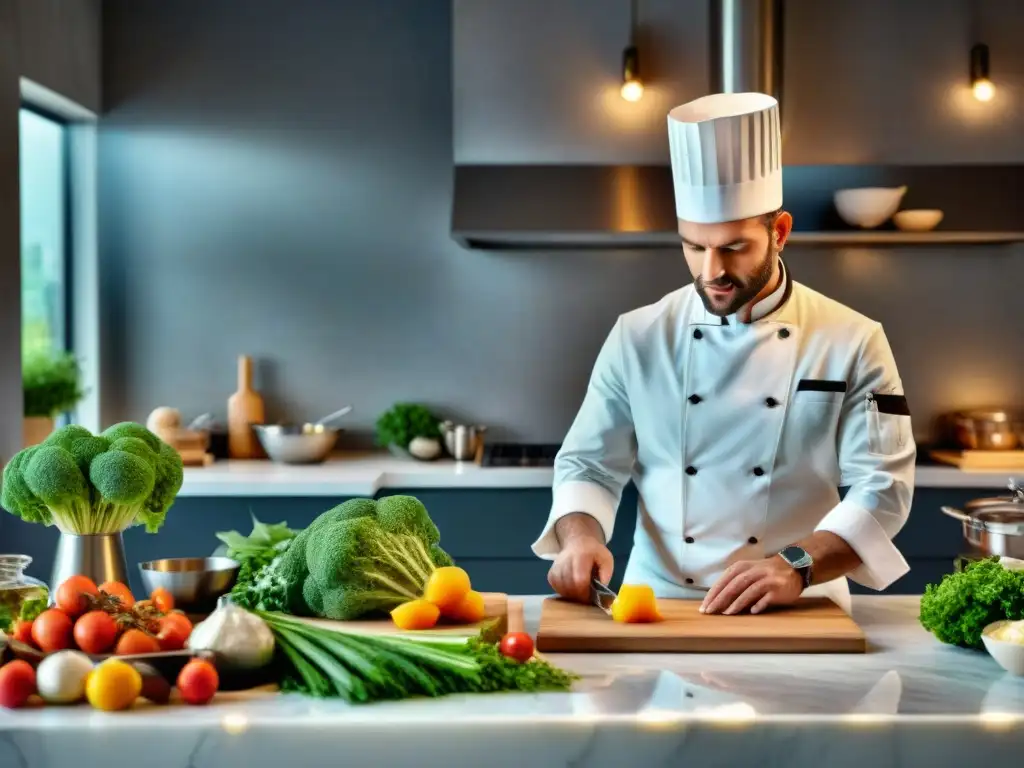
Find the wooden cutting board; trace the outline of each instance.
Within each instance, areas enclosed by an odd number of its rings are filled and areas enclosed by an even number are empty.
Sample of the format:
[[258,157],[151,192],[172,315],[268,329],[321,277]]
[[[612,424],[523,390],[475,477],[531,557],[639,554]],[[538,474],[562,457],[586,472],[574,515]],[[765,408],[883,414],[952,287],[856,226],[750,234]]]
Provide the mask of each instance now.
[[956,466],[965,471],[976,470],[985,470],[998,471],[1002,470],[1013,471],[1024,469],[1024,450],[974,450],[952,451],[935,450],[930,452],[931,457],[938,461]]
[[[492,632],[502,635],[507,631],[508,621],[508,596],[503,593],[483,593],[485,613],[485,618],[480,622],[472,624],[445,624],[443,620],[434,628],[426,632],[438,632],[462,636],[475,636],[484,628],[489,626]],[[395,634],[408,632],[400,629],[388,618],[352,621],[338,621],[323,619],[302,618],[305,623],[336,628],[340,630],[358,631],[376,634]]]
[[628,624],[615,622],[599,608],[549,597],[543,603],[536,648],[543,652],[601,652],[768,653],[862,653],[867,651],[866,636],[856,623],[828,598],[803,598],[795,605],[756,615],[704,615],[699,613],[700,600],[658,599],[658,606],[665,620],[648,624]]

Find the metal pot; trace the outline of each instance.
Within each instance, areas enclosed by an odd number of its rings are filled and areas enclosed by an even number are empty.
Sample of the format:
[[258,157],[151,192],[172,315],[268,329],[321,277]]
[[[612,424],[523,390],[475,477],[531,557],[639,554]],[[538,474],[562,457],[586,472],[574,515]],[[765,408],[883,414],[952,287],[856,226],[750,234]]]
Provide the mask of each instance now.
[[977,499],[967,503],[965,511],[946,506],[940,507],[943,513],[962,522],[964,539],[972,551],[983,556],[1001,556],[1024,560],[1024,489],[1012,480],[1008,483],[1012,496]]
[[954,425],[956,440],[961,448],[973,450],[1012,450],[1018,447],[1019,441],[1018,431],[1024,418],[1021,414],[1011,411],[995,409],[997,410],[974,410],[954,414]]
[[444,439],[445,447],[456,461],[474,461],[483,447],[483,438],[487,427],[480,425],[458,425],[446,420],[440,426]]

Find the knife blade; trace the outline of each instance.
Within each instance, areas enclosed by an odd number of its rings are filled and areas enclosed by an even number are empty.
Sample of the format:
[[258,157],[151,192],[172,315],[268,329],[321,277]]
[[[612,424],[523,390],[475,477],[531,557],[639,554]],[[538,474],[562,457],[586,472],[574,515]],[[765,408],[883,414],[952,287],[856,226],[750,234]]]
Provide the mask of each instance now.
[[607,586],[600,582],[596,574],[591,578],[590,591],[590,595],[591,603],[599,608],[610,616],[612,603],[617,597],[616,593]]

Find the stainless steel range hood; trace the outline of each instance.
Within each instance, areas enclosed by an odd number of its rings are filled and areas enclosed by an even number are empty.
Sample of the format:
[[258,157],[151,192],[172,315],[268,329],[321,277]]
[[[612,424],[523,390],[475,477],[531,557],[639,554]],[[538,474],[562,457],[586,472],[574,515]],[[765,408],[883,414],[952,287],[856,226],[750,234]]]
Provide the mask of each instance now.
[[[467,248],[490,249],[621,248],[677,246],[678,241],[671,173],[666,157],[666,165],[648,166],[599,165],[480,165],[460,164],[455,167],[451,236]],[[781,17],[783,0],[711,0],[709,47],[711,92],[759,91],[781,96]]]

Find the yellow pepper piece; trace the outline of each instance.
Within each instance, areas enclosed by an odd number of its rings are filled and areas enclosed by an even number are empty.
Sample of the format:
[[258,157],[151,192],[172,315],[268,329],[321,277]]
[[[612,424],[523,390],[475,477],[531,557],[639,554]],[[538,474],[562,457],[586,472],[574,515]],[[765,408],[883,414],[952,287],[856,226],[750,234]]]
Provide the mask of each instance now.
[[612,617],[614,621],[626,623],[644,623],[661,621],[662,617],[658,609],[653,589],[647,585],[622,585],[611,607]]

